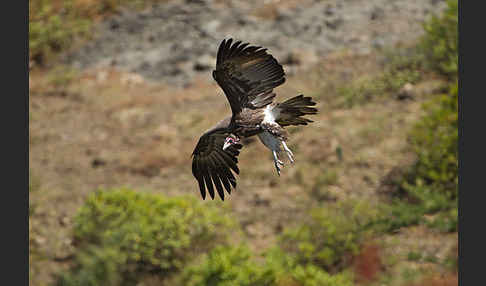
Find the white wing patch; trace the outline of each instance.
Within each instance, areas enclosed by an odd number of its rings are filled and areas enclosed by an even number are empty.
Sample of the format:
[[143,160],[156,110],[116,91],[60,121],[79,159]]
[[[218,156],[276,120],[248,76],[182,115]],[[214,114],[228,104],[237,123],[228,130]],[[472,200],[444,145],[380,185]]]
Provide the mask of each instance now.
[[267,106],[264,111],[265,116],[264,117],[263,123],[276,123],[275,121],[279,118],[280,114],[280,110],[279,112],[278,108],[273,108],[276,106],[272,105],[267,105]]

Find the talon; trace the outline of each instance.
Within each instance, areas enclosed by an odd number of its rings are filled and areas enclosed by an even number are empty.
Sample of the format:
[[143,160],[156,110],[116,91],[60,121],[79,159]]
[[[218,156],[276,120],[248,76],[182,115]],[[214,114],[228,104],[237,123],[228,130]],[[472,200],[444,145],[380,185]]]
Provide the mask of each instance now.
[[292,164],[294,163],[294,156],[293,152],[289,149],[285,142],[286,141],[282,141],[282,144],[284,148],[285,152],[286,152],[289,159]]
[[274,157],[274,161],[275,167],[279,176],[280,176],[281,166],[282,166],[283,168],[284,164],[280,159],[279,161],[277,154],[275,150],[272,151]]
[[287,155],[291,163],[293,164],[294,162],[293,154],[289,153],[287,153]]

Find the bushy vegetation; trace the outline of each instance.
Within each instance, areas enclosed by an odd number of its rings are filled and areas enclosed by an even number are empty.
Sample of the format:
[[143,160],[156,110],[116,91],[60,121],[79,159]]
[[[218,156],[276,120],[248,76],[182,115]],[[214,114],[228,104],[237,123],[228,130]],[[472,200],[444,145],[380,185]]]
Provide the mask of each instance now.
[[195,199],[179,198],[169,198],[127,190],[117,190],[113,191],[99,191],[89,197],[84,205],[79,211],[75,220],[74,236],[77,247],[76,265],[70,273],[63,275],[58,285],[131,285],[146,274],[157,273],[162,277],[166,277],[182,269],[189,258],[214,246],[225,242],[227,232],[232,230],[230,221],[214,208],[198,203]]
[[458,147],[458,99],[457,82],[452,88],[449,94],[436,97],[424,105],[424,109],[427,113],[417,124],[411,134],[410,138],[412,148],[418,156],[418,160],[413,169],[413,176],[415,180],[415,185],[427,184],[433,189],[439,192],[445,192],[452,198],[457,197],[457,175],[458,163],[457,159]]
[[374,99],[395,93],[407,83],[416,83],[421,77],[420,71],[416,70],[413,64],[413,59],[409,59],[407,63],[402,60],[401,65],[392,65],[383,72],[372,77],[367,77],[361,78],[351,83],[351,85],[346,85],[336,89],[340,99],[338,103],[338,107],[343,107],[348,108],[365,103],[372,99]]
[[318,267],[310,264],[303,266],[299,265],[290,271],[291,280],[296,281],[297,285],[304,286],[349,286],[354,285],[353,281],[353,277],[350,272],[343,272],[332,275]]
[[296,228],[286,230],[281,238],[281,243],[283,248],[294,256],[298,264],[306,265],[314,265],[333,273],[341,270],[350,265],[352,257],[358,253],[361,242],[374,232],[373,226],[373,222],[378,220],[380,213],[377,208],[374,208],[364,202],[356,203],[347,201],[347,202],[321,207],[312,211],[310,221]]
[[396,198],[392,200],[391,204],[381,204],[379,207],[381,214],[373,223],[375,228],[380,230],[384,232],[391,232],[395,231],[400,228],[412,225],[416,225],[424,222],[424,217],[423,217],[426,212],[424,206],[421,204],[414,204],[400,198]]
[[252,259],[252,252],[245,246],[240,246],[236,247],[217,247],[206,256],[200,264],[192,266],[185,271],[182,285],[195,286],[222,286],[239,285],[243,286],[258,285],[274,285],[275,281],[275,277],[273,271],[264,268],[260,265],[256,264]]
[[76,9],[75,1],[29,0],[29,58],[40,64],[44,63],[46,59],[53,54],[69,47],[75,36],[86,34],[90,25],[90,20],[80,15],[82,12]]
[[430,221],[431,225],[436,226],[443,230],[452,231],[457,230],[458,169],[458,96],[456,83],[449,94],[437,96],[424,105],[425,115],[417,124],[410,135],[411,146],[417,155],[416,163],[411,167],[402,182],[401,186],[403,192],[420,206],[423,213],[438,213],[437,217]]
[[429,21],[428,21],[424,27],[426,34],[421,43],[420,48],[426,56],[426,65],[432,69],[451,78],[456,78],[458,69],[458,0],[447,0],[447,10],[439,17],[435,16]]
[[450,86],[448,94],[435,96],[422,106],[425,114],[418,122],[411,132],[409,138],[411,148],[417,156],[416,162],[406,173],[403,179],[399,182],[402,194],[407,199],[397,201],[394,205],[400,212],[401,224],[418,223],[424,214],[437,214],[425,223],[445,231],[457,231],[458,167],[458,93],[457,70],[458,57],[457,48],[457,1],[448,1],[448,8],[442,16],[433,18],[425,25],[426,33],[422,40],[420,47],[427,56],[425,63],[436,72],[447,75]]
[[[392,200],[391,204],[384,204],[379,207],[384,214],[374,223],[385,231],[392,231],[401,227],[418,224],[426,224],[444,231],[457,231],[458,215],[458,115],[458,96],[456,83],[451,89],[449,94],[435,96],[424,104],[424,115],[413,128],[409,136],[411,148],[417,156],[415,163],[407,169],[402,177],[395,180],[394,184],[399,187]],[[423,216],[427,214],[432,215],[427,219]]]
[[287,285],[302,286],[341,286],[352,285],[352,275],[349,273],[340,273],[333,275],[314,265],[300,265],[285,253],[278,248],[273,248],[265,254],[265,260],[257,263],[255,255],[245,246],[238,246],[234,247],[217,247],[206,256],[201,263],[191,266],[184,272],[181,285],[198,286],[223,286],[227,285],[268,286],[283,286]]
[[82,38],[90,35],[93,22],[105,16],[115,12],[122,5],[129,5],[136,8],[142,7],[148,3],[153,3],[158,0],[137,0],[133,1],[125,0],[31,0],[29,3],[29,58],[39,64],[43,64],[54,55],[66,49],[70,48],[76,38]]

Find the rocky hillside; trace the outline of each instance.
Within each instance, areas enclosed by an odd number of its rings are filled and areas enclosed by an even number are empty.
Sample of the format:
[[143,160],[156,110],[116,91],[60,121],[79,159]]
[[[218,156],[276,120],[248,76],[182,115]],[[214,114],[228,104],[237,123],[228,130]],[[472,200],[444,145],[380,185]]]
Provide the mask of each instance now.
[[374,50],[399,44],[405,45],[423,33],[422,22],[432,14],[441,12],[445,5],[444,1],[402,0],[374,0],[370,1],[354,0],[323,0],[241,1],[211,0],[191,1],[172,0],[164,3],[154,5],[141,12],[124,10],[97,26],[95,39],[74,52],[66,56],[65,61],[77,68],[104,67],[111,67],[139,74],[148,79],[186,87],[197,75],[210,79],[209,70],[214,67],[215,52],[222,39],[231,37],[264,46],[270,50],[281,62],[288,65],[287,74],[294,72],[293,65],[308,67],[332,52],[347,50],[359,54],[367,54]]

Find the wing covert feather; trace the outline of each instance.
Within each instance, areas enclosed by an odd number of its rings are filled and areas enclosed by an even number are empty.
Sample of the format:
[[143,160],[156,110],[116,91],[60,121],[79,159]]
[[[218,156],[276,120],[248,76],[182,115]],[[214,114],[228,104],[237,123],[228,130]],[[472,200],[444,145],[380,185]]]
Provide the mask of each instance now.
[[213,72],[213,77],[224,92],[230,104],[233,114],[240,112],[244,107],[253,108],[260,108],[272,102],[273,97],[265,101],[258,98],[267,95],[276,87],[285,82],[285,74],[282,66],[272,55],[267,53],[267,49],[257,46],[249,46],[249,43],[243,43],[240,41],[233,43],[233,39],[224,39],[218,48],[216,68]]

